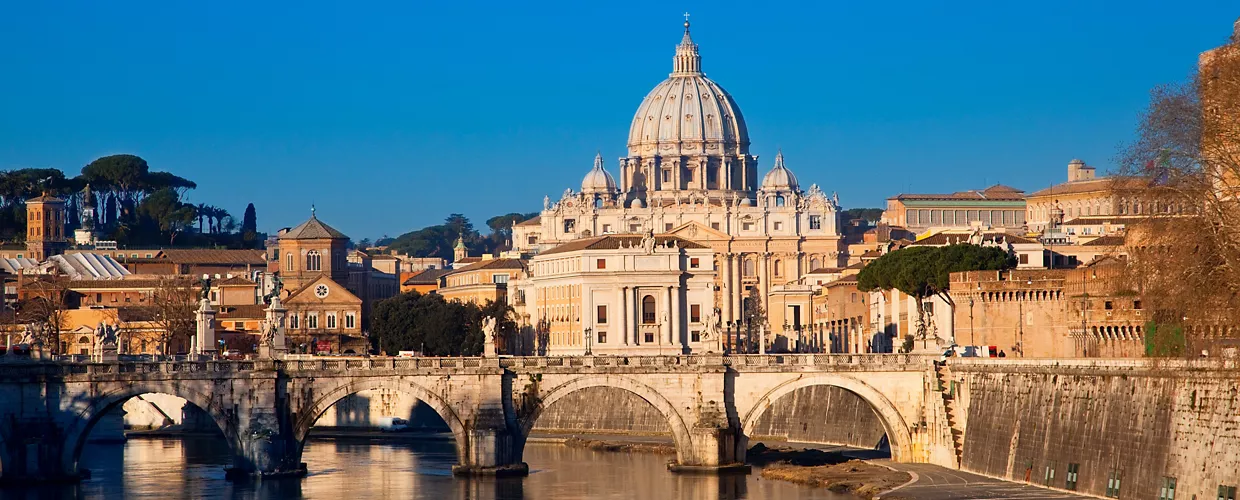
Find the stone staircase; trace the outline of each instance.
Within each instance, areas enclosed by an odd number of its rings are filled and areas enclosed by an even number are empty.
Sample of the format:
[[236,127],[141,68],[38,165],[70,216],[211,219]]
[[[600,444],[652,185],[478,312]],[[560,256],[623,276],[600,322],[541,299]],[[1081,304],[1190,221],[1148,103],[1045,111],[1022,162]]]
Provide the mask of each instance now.
[[945,412],[951,435],[957,467],[962,466],[964,433],[959,424],[960,419],[957,413],[956,402],[952,389],[949,383],[950,377],[945,364],[935,362],[934,366],[937,388],[942,398]]

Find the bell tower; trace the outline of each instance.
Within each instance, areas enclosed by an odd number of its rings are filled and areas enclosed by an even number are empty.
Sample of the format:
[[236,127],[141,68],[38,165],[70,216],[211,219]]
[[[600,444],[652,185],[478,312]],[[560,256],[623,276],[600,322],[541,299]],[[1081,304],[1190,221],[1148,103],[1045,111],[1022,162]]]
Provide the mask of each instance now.
[[64,201],[45,192],[43,195],[26,201],[27,223],[26,243],[28,258],[38,261],[44,261],[52,256],[62,254],[67,246],[64,232],[65,220]]

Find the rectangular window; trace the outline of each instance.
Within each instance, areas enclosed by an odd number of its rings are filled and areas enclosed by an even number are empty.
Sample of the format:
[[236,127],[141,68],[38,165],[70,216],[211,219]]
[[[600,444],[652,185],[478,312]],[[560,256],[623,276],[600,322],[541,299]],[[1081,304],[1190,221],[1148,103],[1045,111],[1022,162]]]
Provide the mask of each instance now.
[[606,337],[606,332],[602,331],[598,331],[600,332],[597,332],[597,343],[606,343],[607,335]]
[[715,223],[711,223],[711,228],[715,230],[719,230],[720,228],[720,224],[716,222]]
[[537,236],[529,236],[527,239],[528,244],[535,244],[537,241]]
[[1117,470],[1113,470],[1109,473],[1106,492],[1106,497],[1111,498],[1118,498],[1120,491],[1122,477],[1122,473]]
[[653,333],[651,332],[646,332],[644,335],[644,342],[649,343],[653,343],[654,341]]
[[821,216],[817,215],[809,215],[809,229],[813,230],[817,230],[821,229]]
[[596,260],[596,269],[606,269],[606,259],[601,259],[601,258]]
[[95,298],[95,302],[97,303],[101,303],[102,301],[102,297],[101,293],[96,293]]
[[1112,301],[1105,301],[1104,304],[1104,309],[1108,310],[1112,310],[1113,309],[1113,305]]
[[608,320],[607,319],[607,305],[597,305],[597,324],[606,324]]
[[743,222],[742,225],[742,230],[747,231],[752,231],[754,226],[755,225],[751,222]]
[[778,231],[781,230],[782,230],[782,222],[777,222],[774,222],[774,230]]
[[629,227],[629,232],[632,233],[636,233],[640,232],[640,224],[630,224]]
[[969,222],[978,221],[980,220],[978,210],[967,210],[967,219]]
[[1069,490],[1076,491],[1080,465],[1077,463],[1069,463],[1067,469],[1067,473],[1065,477],[1065,488]]
[[1158,500],[1174,500],[1175,496],[1176,482],[1176,478],[1172,477],[1163,477],[1162,486],[1160,489]]
[[693,182],[694,180],[694,169],[692,168],[687,168],[685,171],[685,179],[683,179],[687,182]]
[[602,231],[604,234],[611,233],[611,225],[609,224],[603,224],[602,227]]
[[563,233],[572,233],[575,229],[575,219],[565,219],[563,222]]
[[509,277],[507,274],[496,274],[492,276],[492,280],[494,284],[504,284],[508,283]]
[[1055,467],[1053,464],[1045,466],[1044,477],[1044,485],[1050,486],[1055,478]]
[[691,334],[691,341],[694,342],[700,342],[701,334],[700,336],[700,331],[692,331]]
[[698,258],[691,258],[690,261],[690,268],[695,269],[699,268],[700,264],[700,259]]
[[318,314],[308,314],[306,320],[307,318],[307,329],[318,329]]
[[1236,486],[1220,485],[1218,489],[1218,500],[1236,500]]
[[673,224],[671,223],[665,223],[664,226],[664,231],[667,232],[671,231]]
[[667,183],[673,182],[671,180],[671,170],[669,169],[665,169],[663,170],[662,171],[662,182]]
[[690,304],[690,323],[701,323],[701,308],[700,304]]
[[337,325],[337,318],[336,313],[332,312],[328,312],[326,316],[326,322],[327,328],[331,329],[335,329]]
[[1133,305],[1133,309],[1136,310],[1140,310],[1142,309],[1142,305],[1140,300],[1134,300]]
[[355,313],[351,312],[347,312],[345,318],[345,329],[356,329],[356,318]]

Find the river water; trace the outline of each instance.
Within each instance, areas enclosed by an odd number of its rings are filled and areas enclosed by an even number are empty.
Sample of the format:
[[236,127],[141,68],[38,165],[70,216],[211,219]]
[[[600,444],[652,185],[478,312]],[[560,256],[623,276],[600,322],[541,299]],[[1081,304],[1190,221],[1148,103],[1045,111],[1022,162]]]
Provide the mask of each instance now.
[[310,440],[302,456],[310,471],[309,477],[245,483],[225,481],[223,469],[231,454],[219,437],[133,438],[122,444],[90,444],[83,451],[81,466],[91,470],[93,478],[78,485],[22,490],[0,489],[0,499],[38,500],[147,498],[152,499],[207,498],[254,499],[306,498],[310,499],[353,500],[386,498],[452,500],[563,499],[683,499],[714,500],[747,499],[850,499],[854,497],[779,481],[761,479],[756,471],[748,476],[710,476],[674,474],[666,470],[667,456],[653,454],[601,452],[552,444],[529,443],[524,456],[531,470],[528,478],[466,479],[453,477],[450,468],[457,461],[452,441],[373,442],[364,440]]

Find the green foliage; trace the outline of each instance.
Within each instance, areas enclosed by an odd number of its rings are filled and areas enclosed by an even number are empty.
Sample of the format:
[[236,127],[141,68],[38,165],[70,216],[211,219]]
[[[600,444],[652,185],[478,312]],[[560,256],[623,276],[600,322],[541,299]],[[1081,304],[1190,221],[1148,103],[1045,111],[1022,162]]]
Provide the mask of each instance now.
[[374,305],[371,334],[378,340],[380,350],[390,353],[406,350],[424,350],[425,355],[438,356],[472,356],[481,353],[484,341],[481,325],[483,317],[492,316],[501,318],[498,327],[499,335],[508,335],[516,331],[516,325],[510,317],[511,308],[503,303],[489,302],[484,306],[456,301],[448,301],[438,294],[421,294],[415,291],[403,294],[380,301]]
[[879,208],[852,208],[842,212],[841,216],[841,220],[845,222],[852,220],[860,219],[871,222],[876,222],[881,219],[883,209]]
[[438,257],[448,260],[452,259],[454,246],[458,237],[462,237],[471,255],[501,251],[511,247],[511,226],[538,215],[537,213],[521,214],[517,212],[488,218],[487,225],[491,232],[488,236],[482,236],[476,231],[469,219],[460,214],[450,214],[443,224],[429,226],[403,234],[395,239],[382,238],[374,243],[379,246],[387,245],[393,253],[409,255],[415,257]]
[[139,215],[155,223],[161,232],[169,235],[169,244],[173,243],[177,235],[190,226],[195,218],[195,210],[193,206],[181,202],[177,193],[171,188],[162,188],[145,199],[139,207]]
[[256,210],[253,203],[249,203],[244,212],[241,227],[241,234],[244,245],[248,248],[257,248],[258,244]]
[[1144,328],[1145,356],[1150,357],[1183,357],[1187,351],[1186,339],[1184,334],[1182,325],[1176,324],[1160,324],[1151,320],[1146,323]]
[[897,250],[882,256],[863,268],[858,276],[858,289],[862,291],[885,290],[895,289],[920,299],[934,295],[946,295],[950,281],[950,273],[975,270],[1003,270],[1015,266],[1015,258],[998,248],[964,244],[956,244],[942,247],[915,246]]

